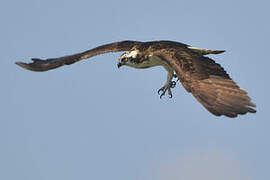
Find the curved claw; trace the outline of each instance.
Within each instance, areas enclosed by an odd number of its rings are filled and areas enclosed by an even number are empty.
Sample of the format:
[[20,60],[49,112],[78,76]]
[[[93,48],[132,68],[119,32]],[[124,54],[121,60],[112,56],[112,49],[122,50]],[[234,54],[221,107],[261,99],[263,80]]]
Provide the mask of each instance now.
[[[163,87],[158,90],[158,94],[160,95],[160,99],[162,98],[163,95],[164,97],[166,90],[163,90],[166,88]],[[161,93],[162,94],[160,94],[160,93]]]
[[167,91],[168,93],[169,98],[171,98],[173,97],[172,93],[171,88],[174,88],[176,86],[176,82],[174,81],[172,81],[168,84],[167,84],[158,90],[158,94],[160,95],[160,99],[162,99],[162,98],[165,94]]
[[158,95],[160,95],[161,90],[163,94],[164,89],[163,91],[163,88],[160,88],[158,91]]
[[162,99],[162,98],[165,94],[164,90],[163,92],[160,96],[160,99]]

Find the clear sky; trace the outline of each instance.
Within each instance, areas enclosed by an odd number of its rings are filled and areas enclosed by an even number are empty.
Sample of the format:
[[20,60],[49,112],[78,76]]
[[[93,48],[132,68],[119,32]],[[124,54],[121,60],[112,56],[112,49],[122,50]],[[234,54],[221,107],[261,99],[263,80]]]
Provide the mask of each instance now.
[[[269,42],[270,22],[269,1],[238,1],[232,0],[214,1],[153,1],[117,1],[91,0],[85,1],[29,0],[23,1],[5,0],[0,2],[0,50],[0,78],[1,82],[0,107],[0,179],[7,180],[73,180],[82,179],[105,180],[177,180],[181,179],[194,180],[200,179],[215,180],[265,180],[270,179],[269,167],[270,153],[269,83]],[[15,65],[14,61],[24,61],[29,62],[32,57],[44,58],[57,57],[83,51],[107,43],[127,39],[140,41],[157,40],[173,40],[203,48],[228,50],[224,54],[211,56],[226,69],[231,76],[243,89],[247,90],[253,102],[257,104],[257,113],[243,116],[233,119],[212,116],[179,84],[173,89],[174,99],[164,97],[161,101],[156,91],[166,82],[166,72],[160,67],[143,70],[138,70],[125,67],[118,69],[116,65],[119,53],[101,55],[88,60],[47,72],[39,73],[27,71]]]

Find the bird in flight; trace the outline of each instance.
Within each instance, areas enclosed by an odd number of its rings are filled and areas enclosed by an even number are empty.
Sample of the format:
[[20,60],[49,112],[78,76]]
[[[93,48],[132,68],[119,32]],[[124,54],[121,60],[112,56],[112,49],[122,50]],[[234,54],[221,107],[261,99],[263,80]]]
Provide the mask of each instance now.
[[[33,58],[31,63],[16,62],[16,64],[23,68],[33,71],[46,71],[57,68],[64,65],[69,65],[84,59],[90,58],[97,55],[112,52],[117,52],[126,51],[119,58],[117,66],[119,68],[124,65],[139,69],[148,68],[156,66],[163,66],[167,72],[167,80],[164,86],[157,91],[161,98],[167,92],[170,98],[172,97],[172,93],[171,89],[175,87],[178,80],[180,80],[182,86],[198,100],[208,111],[217,116],[224,115],[228,117],[234,117],[248,113],[254,113],[257,111],[251,107],[257,107],[251,100],[246,91],[242,89],[235,83],[221,66],[205,55],[212,54],[219,54],[225,52],[224,50],[213,50],[196,48],[182,43],[171,41],[151,41],[147,42],[131,41],[121,41],[103,45],[84,52],[62,57],[42,60],[43,59]],[[173,81],[173,78],[178,78],[177,81]]]

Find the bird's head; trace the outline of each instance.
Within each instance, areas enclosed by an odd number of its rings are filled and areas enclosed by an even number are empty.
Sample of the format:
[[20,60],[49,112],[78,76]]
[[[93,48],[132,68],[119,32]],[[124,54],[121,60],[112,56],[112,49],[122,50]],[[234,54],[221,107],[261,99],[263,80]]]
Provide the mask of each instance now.
[[142,64],[142,59],[141,55],[140,55],[138,50],[131,50],[133,51],[128,51],[123,54],[119,57],[119,60],[117,66],[119,68],[124,65],[136,68],[140,68],[141,62]]

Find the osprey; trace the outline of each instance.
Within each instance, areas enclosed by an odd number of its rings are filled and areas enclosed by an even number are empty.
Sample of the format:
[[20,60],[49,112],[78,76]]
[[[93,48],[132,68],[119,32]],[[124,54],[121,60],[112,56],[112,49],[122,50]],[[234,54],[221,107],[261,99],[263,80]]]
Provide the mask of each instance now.
[[[158,94],[160,94],[160,99],[167,92],[170,98],[172,97],[171,88],[174,88],[179,79],[183,87],[195,97],[208,111],[217,116],[224,115],[228,117],[235,117],[238,115],[246,114],[247,112],[254,113],[257,111],[251,107],[256,106],[247,95],[247,92],[242,89],[235,83],[221,66],[205,55],[212,54],[217,54],[225,52],[224,50],[212,50],[196,48],[182,43],[170,41],[153,41],[149,42],[129,41],[122,41],[103,45],[78,54],[43,60],[37,58],[33,58],[31,63],[16,62],[16,64],[26,69],[33,71],[46,71],[57,68],[64,65],[69,65],[84,59],[105,53],[114,52],[127,51],[121,55],[117,64],[118,68],[124,65],[139,69],[148,68],[155,66],[163,66],[168,73],[167,76],[167,80],[164,86],[158,90]],[[177,81],[173,81],[173,78],[178,78]]]

